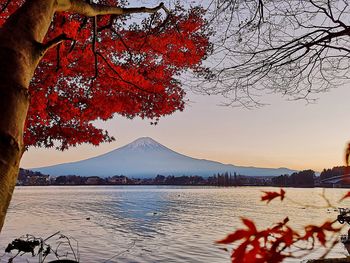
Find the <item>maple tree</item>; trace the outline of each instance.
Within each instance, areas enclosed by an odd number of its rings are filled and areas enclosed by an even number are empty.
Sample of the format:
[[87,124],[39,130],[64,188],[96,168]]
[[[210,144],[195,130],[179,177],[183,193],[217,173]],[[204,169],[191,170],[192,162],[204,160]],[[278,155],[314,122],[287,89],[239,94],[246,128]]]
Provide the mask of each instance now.
[[[0,231],[2,226],[16,181],[21,157],[25,148],[32,146],[54,147],[63,150],[81,143],[90,143],[94,145],[113,140],[107,131],[95,127],[93,121],[111,119],[116,113],[131,119],[136,116],[158,120],[158,118],[184,108],[184,97],[185,93],[176,77],[186,70],[197,72],[201,71],[201,62],[210,53],[209,35],[202,29],[206,23],[203,9],[196,7],[185,9],[179,6],[170,11],[162,3],[152,8],[140,7],[130,8],[122,7],[125,3],[114,0],[85,1],[77,0],[0,0],[0,199]],[[150,13],[144,19],[131,23],[127,15],[134,13]]]

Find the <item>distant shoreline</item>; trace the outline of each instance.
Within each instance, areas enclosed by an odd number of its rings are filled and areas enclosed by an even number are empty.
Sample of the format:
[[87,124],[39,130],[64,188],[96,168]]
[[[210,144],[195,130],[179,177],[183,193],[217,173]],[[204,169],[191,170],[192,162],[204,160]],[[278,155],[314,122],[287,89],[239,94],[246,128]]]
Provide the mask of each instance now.
[[130,178],[124,175],[116,175],[107,177],[91,176],[87,177],[76,175],[71,175],[51,176],[29,170],[20,169],[16,185],[27,186],[47,186],[52,185],[56,186],[89,185],[128,185],[181,186],[216,186],[220,187],[259,186],[275,187],[312,188],[316,187],[331,188],[350,188],[350,181],[344,180],[342,176],[337,174],[341,173],[342,169],[334,168],[335,171],[327,170],[323,172],[328,177],[317,176],[313,170],[306,170],[294,173],[290,175],[286,174],[278,176],[250,176],[233,173],[217,173],[207,177],[196,175],[187,176],[187,175],[178,176],[170,175],[156,175],[152,178]]
[[179,185],[171,184],[118,184],[103,184],[95,184],[97,185],[92,184],[88,185],[84,184],[69,185],[69,184],[64,185],[60,184],[54,185],[56,184],[52,184],[48,185],[16,185],[16,187],[65,187],[69,186],[76,187],[74,186],[81,187],[81,186],[88,187],[93,187],[97,186],[106,187],[113,187],[117,186],[128,187],[154,186],[162,186],[167,187],[165,186],[186,187],[197,187],[224,188],[222,189],[229,188],[236,188],[255,187],[259,187],[280,188],[294,188],[298,189],[303,188],[307,189],[316,188],[322,188],[329,189],[336,188],[349,189],[350,187],[350,186],[335,187],[325,186],[316,186],[310,187],[304,186],[285,186],[263,185],[248,185],[232,186],[228,186],[206,185],[189,185],[177,184]]

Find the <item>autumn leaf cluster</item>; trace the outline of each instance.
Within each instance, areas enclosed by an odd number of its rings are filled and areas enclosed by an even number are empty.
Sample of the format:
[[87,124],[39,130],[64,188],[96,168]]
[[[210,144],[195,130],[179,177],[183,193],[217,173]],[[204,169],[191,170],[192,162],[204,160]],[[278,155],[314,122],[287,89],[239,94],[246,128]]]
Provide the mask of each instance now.
[[[278,223],[271,227],[262,230],[258,230],[255,223],[251,220],[246,218],[242,218],[242,221],[245,228],[240,228],[231,234],[227,235],[224,239],[217,241],[218,244],[234,245],[231,255],[231,259],[233,263],[278,263],[289,257],[295,257],[292,250],[302,242],[305,251],[311,251],[315,246],[315,244],[320,244],[325,247],[327,246],[327,235],[340,232],[340,228],[334,226],[335,222],[327,221],[320,225],[319,226],[310,224],[304,227],[303,231],[300,232],[295,230],[287,224],[290,222],[287,216],[283,221]],[[262,201],[266,201],[268,203],[272,200],[279,197],[282,201],[285,197],[285,192],[282,188],[279,192],[263,192]],[[350,196],[350,194],[344,195],[344,199]]]
[[[81,143],[90,143],[94,145],[114,140],[106,131],[96,127],[96,121],[100,120],[105,121],[117,114],[130,118],[138,117],[153,119],[156,123],[160,117],[184,109],[184,99],[185,93],[177,77],[185,71],[200,72],[202,60],[212,51],[208,36],[204,29],[206,22],[203,8],[195,7],[186,10],[181,7],[177,7],[168,14],[160,11],[153,15],[146,15],[132,23],[132,17],[107,15],[97,17],[97,24],[94,23],[94,18],[87,18],[76,14],[64,13],[56,13],[45,40],[49,41],[62,34],[66,34],[69,40],[48,51],[36,70],[30,86],[31,101],[27,119],[24,139],[27,146],[57,147],[62,150]],[[6,6],[7,0],[0,0],[0,26],[24,1],[20,0],[12,1]],[[123,5],[115,0],[98,0],[97,4],[114,6]]]

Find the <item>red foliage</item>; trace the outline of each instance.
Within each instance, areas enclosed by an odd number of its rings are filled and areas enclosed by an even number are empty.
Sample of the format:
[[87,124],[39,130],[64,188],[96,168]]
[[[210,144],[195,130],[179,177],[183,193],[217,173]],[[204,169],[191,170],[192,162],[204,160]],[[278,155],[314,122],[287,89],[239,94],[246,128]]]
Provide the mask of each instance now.
[[[216,242],[220,244],[233,244],[234,248],[231,254],[231,259],[233,263],[277,263],[282,262],[285,258],[294,256],[290,249],[299,242],[311,242],[311,248],[313,248],[316,240],[325,247],[326,245],[326,237],[327,233],[336,233],[340,231],[340,228],[333,227],[334,222],[327,221],[320,226],[313,225],[309,225],[304,228],[304,234],[302,235],[287,225],[289,221],[288,217],[281,222],[271,227],[259,231],[253,221],[245,218],[241,219],[246,228],[237,230],[223,239]],[[268,202],[277,197],[281,197],[282,201],[286,192],[282,188],[280,192],[265,192],[265,196],[262,197],[262,201],[268,200]]]
[[326,244],[326,231],[331,232],[339,232],[340,230],[340,228],[335,228],[332,226],[334,222],[330,222],[328,221],[319,227],[314,225],[309,225],[305,227],[305,235],[301,238],[304,240],[306,240],[311,239],[314,243],[315,236],[314,238],[315,235],[317,239],[324,247]]
[[263,191],[264,194],[266,194],[261,197],[261,201],[267,201],[267,203],[268,203],[274,199],[278,197],[282,198],[281,199],[282,202],[285,196],[285,192],[282,188],[280,191],[280,193],[276,192],[273,192]]
[[340,202],[344,200],[345,199],[350,197],[350,191],[346,193],[339,201]]
[[222,244],[230,244],[239,241],[241,242],[238,247],[233,250],[231,257],[233,263],[264,263],[262,262],[271,263],[275,263],[282,262],[283,259],[288,256],[288,253],[284,253],[284,250],[290,247],[294,242],[295,238],[300,236],[287,225],[289,218],[285,218],[283,222],[281,222],[270,228],[260,231],[258,231],[254,223],[247,219],[241,219],[247,228],[248,229],[237,229],[234,233],[229,235],[224,239],[216,242]]
[[[206,23],[203,9],[196,7],[185,11],[179,7],[173,11],[166,21],[160,12],[136,24],[126,23],[127,17],[99,16],[96,52],[93,52],[93,20],[75,14],[57,13],[46,37],[46,42],[63,33],[76,41],[66,41],[48,52],[42,60],[37,69],[30,85],[31,103],[26,123],[25,142],[26,146],[35,146],[56,147],[62,150],[75,145],[86,142],[96,145],[102,142],[113,140],[106,131],[96,128],[93,121],[111,119],[116,113],[129,118],[140,117],[158,120],[162,116],[170,114],[177,110],[183,110],[185,93],[176,77],[186,70],[200,71],[202,61],[210,51],[209,37],[204,31],[203,27]],[[0,25],[22,4],[22,0],[11,1],[0,17]],[[99,0],[100,4],[118,5],[117,0]],[[0,10],[7,1],[0,0]],[[95,57],[98,63],[96,68]]]

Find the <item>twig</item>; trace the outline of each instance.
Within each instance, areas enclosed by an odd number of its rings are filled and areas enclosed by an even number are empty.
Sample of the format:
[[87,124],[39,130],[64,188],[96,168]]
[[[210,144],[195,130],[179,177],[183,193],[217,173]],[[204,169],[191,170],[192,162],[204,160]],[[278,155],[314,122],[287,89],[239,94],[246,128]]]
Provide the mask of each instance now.
[[7,1],[2,7],[0,11],[0,13],[3,13],[6,9],[11,1],[12,0],[7,0]]
[[137,241],[133,241],[129,247],[130,248],[128,248],[123,251],[122,251],[115,255],[105,261],[101,262],[104,263],[106,263],[115,258],[118,256],[122,255],[123,253],[127,252],[132,248],[135,246],[136,242]]
[[56,235],[60,233],[60,231],[58,231],[55,233],[43,240],[44,242]]

